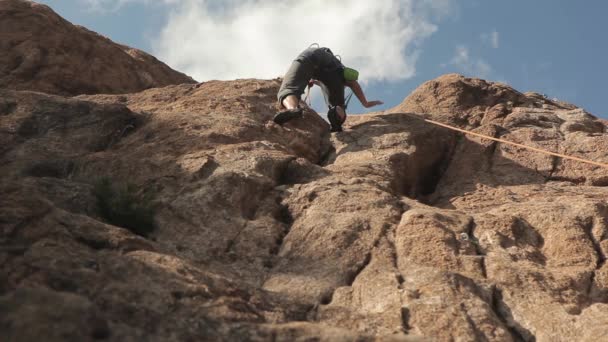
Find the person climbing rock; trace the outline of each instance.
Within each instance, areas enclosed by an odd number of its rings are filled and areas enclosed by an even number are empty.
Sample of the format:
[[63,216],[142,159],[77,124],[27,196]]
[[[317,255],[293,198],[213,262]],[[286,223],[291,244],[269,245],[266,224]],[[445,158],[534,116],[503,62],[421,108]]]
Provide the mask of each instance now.
[[326,98],[329,107],[328,116],[332,131],[342,131],[342,125],[346,119],[344,92],[344,86],[351,88],[365,109],[384,103],[380,101],[368,101],[358,81],[359,72],[354,69],[345,67],[329,48],[319,47],[313,44],[296,58],[285,75],[277,96],[280,106],[285,109],[275,115],[274,120],[277,124],[283,124],[293,119],[302,117],[302,109],[300,105],[300,99],[306,87],[316,83],[321,85],[327,93]]

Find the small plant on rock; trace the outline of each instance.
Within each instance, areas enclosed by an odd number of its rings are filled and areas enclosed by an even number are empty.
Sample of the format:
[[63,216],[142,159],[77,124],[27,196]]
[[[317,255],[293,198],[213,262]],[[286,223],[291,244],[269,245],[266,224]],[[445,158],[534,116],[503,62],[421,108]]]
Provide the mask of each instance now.
[[128,229],[134,233],[145,237],[153,231],[156,227],[154,216],[156,209],[154,202],[154,194],[149,192],[144,194],[138,192],[136,187],[132,184],[128,184],[121,186],[115,185],[107,178],[101,178],[94,186],[93,192],[96,199],[97,207],[100,215],[107,223]]

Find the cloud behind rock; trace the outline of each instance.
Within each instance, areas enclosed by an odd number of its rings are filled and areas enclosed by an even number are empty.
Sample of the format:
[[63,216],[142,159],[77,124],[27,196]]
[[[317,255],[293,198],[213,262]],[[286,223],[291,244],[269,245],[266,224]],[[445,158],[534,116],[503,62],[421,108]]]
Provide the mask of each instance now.
[[377,0],[329,1],[313,0],[309,1],[231,0],[220,3],[203,0],[188,0],[172,4],[167,23],[154,45],[154,53],[173,67],[186,73],[198,80],[245,78],[249,77],[270,78],[281,76],[298,53],[314,42],[329,47],[337,54],[341,55],[345,64],[359,69],[364,81],[394,81],[406,79],[414,75],[416,61],[420,52],[418,44],[437,30],[436,22],[449,11],[450,0],[427,0],[422,2],[410,0]]

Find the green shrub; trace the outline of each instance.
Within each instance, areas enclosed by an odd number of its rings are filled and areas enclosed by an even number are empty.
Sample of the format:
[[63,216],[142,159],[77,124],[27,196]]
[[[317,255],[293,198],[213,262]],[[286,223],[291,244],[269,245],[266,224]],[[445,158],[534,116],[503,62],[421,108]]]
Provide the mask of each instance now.
[[134,233],[145,237],[156,228],[154,217],[156,207],[153,202],[154,198],[154,193],[142,194],[138,193],[135,186],[131,184],[120,186],[114,186],[108,178],[102,178],[95,184],[93,192],[96,199],[97,207],[100,215],[107,223],[128,229]]

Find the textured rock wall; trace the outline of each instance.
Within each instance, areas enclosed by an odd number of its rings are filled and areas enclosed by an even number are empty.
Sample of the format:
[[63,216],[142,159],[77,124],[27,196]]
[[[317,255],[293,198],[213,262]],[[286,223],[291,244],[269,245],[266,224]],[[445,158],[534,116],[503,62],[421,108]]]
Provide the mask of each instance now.
[[[52,70],[76,70],[79,62],[48,59],[29,74],[6,73],[0,88],[0,336],[9,341],[140,341],[210,340],[215,341],[428,341],[594,341],[608,339],[608,189],[608,170],[459,134],[421,121],[425,117],[527,145],[607,163],[608,159],[606,123],[571,104],[550,100],[536,93],[521,93],[506,85],[449,74],[424,83],[392,111],[349,117],[344,131],[330,135],[328,124],[312,111],[282,127],[272,122],[280,80],[244,80],[174,85],[121,95],[85,95],[68,98],[14,88],[65,94],[136,91],[161,84],[130,87],[84,77],[94,85],[73,84],[70,91],[58,91],[53,82],[66,83]],[[104,176],[116,183],[133,183],[141,193],[155,192],[157,230],[146,238],[103,221],[96,204],[92,185]],[[48,19],[69,32],[74,28],[45,7],[26,1],[0,1],[0,33],[11,31],[16,17],[19,25]],[[47,41],[32,33],[25,43],[4,50],[8,55],[44,48]],[[99,67],[134,72],[140,67],[103,59]],[[53,49],[72,49],[79,45],[52,39]]]
[[[7,311],[1,326],[15,341],[24,336],[56,336],[56,340],[77,340],[91,338],[181,340],[191,338],[258,340],[312,338],[324,340],[362,340],[378,338],[401,340],[588,340],[605,338],[608,303],[606,256],[606,191],[600,182],[606,170],[579,164],[574,168],[559,160],[462,135],[423,122],[415,114],[399,112],[350,116],[345,132],[329,135],[327,124],[310,110],[304,118],[280,127],[271,122],[278,81],[241,80],[166,87],[129,95],[93,95],[70,99],[29,92],[3,91],[2,140],[2,202],[0,206],[2,269],[0,306]],[[594,155],[574,154],[585,157],[602,156],[603,123],[581,110],[522,94],[508,87],[484,82],[489,88],[500,86],[510,98],[519,96],[541,108],[512,106],[498,122],[490,122],[482,106],[476,131],[558,151],[590,141],[597,147]],[[148,240],[102,222],[96,211],[90,185],[102,176],[137,184],[142,189],[158,192],[157,230]],[[434,81],[439,89],[452,87],[459,82],[483,82],[450,75]],[[450,122],[458,121],[449,113],[434,113],[426,114]],[[48,311],[48,306],[61,305],[58,311]],[[28,321],[19,320],[28,311]]]
[[193,79],[174,70],[145,52],[115,43],[104,37],[83,27],[73,25],[59,16],[47,6],[26,0],[1,0],[0,5],[0,87],[19,90],[32,90],[53,94],[70,95],[106,93],[124,93],[135,92],[150,88],[185,83],[194,83]]
[[[469,272],[460,250],[463,245],[475,245],[470,251],[479,262],[478,275],[472,277],[476,282],[492,285],[491,305],[514,339],[533,340],[592,340],[606,338],[607,268],[605,263],[608,244],[606,220],[606,193],[603,182],[608,169],[549,156],[478,138],[463,137],[457,145],[451,162],[430,201],[437,208],[453,210],[468,215],[468,230],[453,230],[454,234],[445,235],[444,231],[428,232],[434,240],[442,236],[452,239],[434,252],[417,255],[417,263],[461,273]],[[446,121],[457,122],[465,118],[463,126],[478,132],[550,151],[603,162],[607,160],[606,129],[604,122],[569,104],[553,101],[533,93],[521,94],[505,85],[470,79],[457,75],[446,75],[423,85],[404,101],[395,111],[415,111],[422,108]],[[465,94],[471,90],[482,100],[477,104]],[[449,100],[455,95],[460,101]]]

